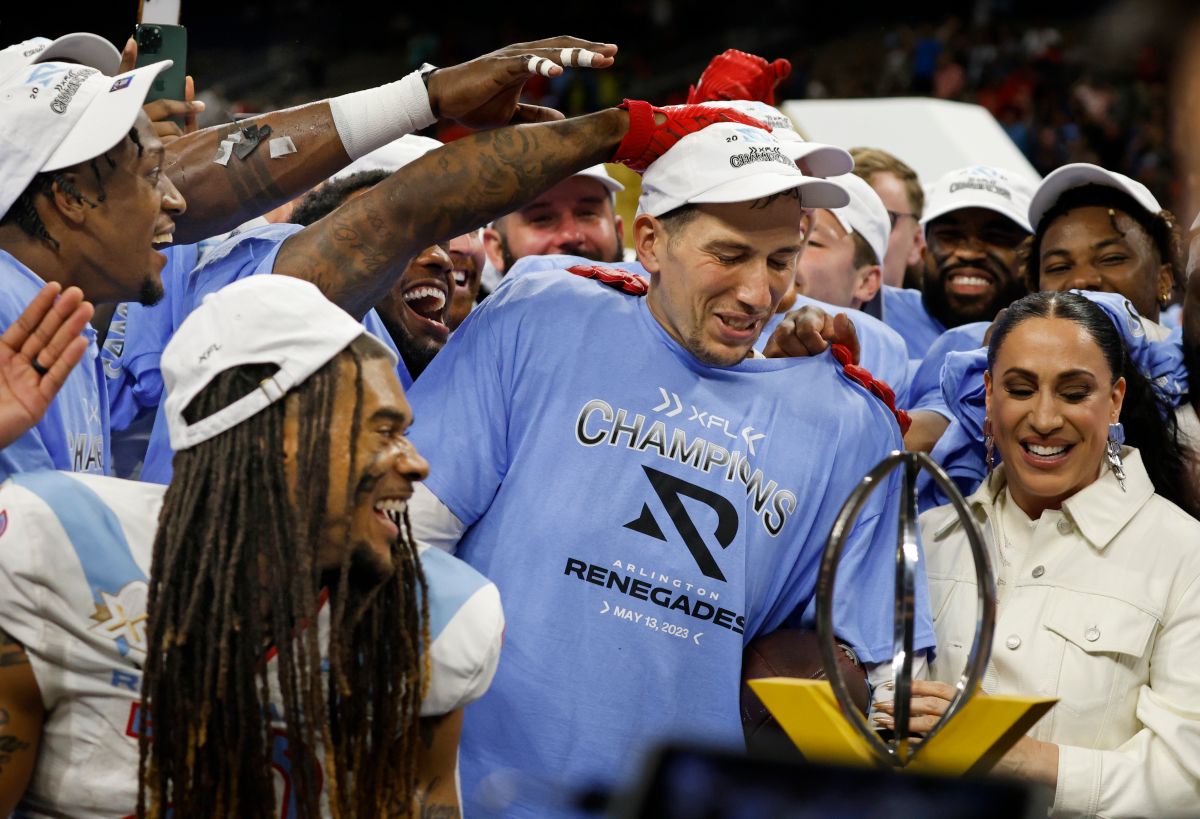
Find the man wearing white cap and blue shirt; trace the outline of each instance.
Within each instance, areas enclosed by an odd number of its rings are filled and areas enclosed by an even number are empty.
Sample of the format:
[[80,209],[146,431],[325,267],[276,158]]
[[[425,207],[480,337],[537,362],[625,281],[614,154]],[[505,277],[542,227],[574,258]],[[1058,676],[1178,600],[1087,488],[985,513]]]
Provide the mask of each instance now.
[[[720,123],[685,137],[644,172],[634,247],[650,283],[598,266],[530,273],[505,284],[471,314],[410,392],[417,419],[410,437],[430,461],[432,478],[410,503],[418,540],[452,550],[495,582],[506,602],[506,650],[490,693],[473,706],[461,750],[465,808],[521,817],[568,814],[572,790],[623,782],[640,761],[630,752],[671,736],[735,745],[743,742],[738,702],[742,650],[747,641],[793,622],[810,622],[819,557],[837,511],[859,478],[901,441],[893,413],[850,379],[831,354],[781,360],[753,357],[753,346],[791,283],[801,243],[802,204],[846,195],[837,184],[803,175],[775,137],[759,128]],[[870,499],[838,579],[845,584],[834,627],[869,665],[890,659],[891,620],[880,601],[890,598],[897,484]],[[921,583],[918,647],[932,646]]]
[[992,321],[998,311],[1026,292],[1018,270],[1017,248],[1029,234],[1028,207],[1034,184],[1016,173],[989,166],[976,165],[946,173],[928,188],[922,222],[925,238],[923,291],[884,286],[884,320],[907,340],[910,359],[920,361],[932,343],[946,330],[973,321]]
[[[0,89],[0,267],[5,283],[0,299],[0,326],[7,327],[47,280],[80,287],[89,300],[99,303],[139,298],[153,301],[161,292],[159,273],[166,259],[152,246],[173,233],[173,217],[186,208],[182,197],[162,171],[163,149],[141,107],[154,77],[170,64],[166,61],[112,78],[88,66],[50,62],[30,64],[12,74]],[[29,469],[50,468],[105,474],[108,468],[108,402],[92,329],[88,327],[89,349],[38,426],[0,453],[0,477]]]
[[[184,322],[162,356],[172,443],[184,454],[175,487],[51,471],[21,473],[0,486],[0,700],[8,743],[0,776],[0,815],[128,817],[138,809],[140,733],[155,714],[145,787],[149,812],[162,815],[171,796],[198,816],[263,815],[258,806],[275,804],[269,815],[333,815],[330,782],[338,781],[341,816],[351,800],[371,804],[388,790],[396,802],[457,811],[455,750],[462,708],[485,691],[496,668],[504,622],[496,587],[463,563],[436,549],[420,549],[404,537],[405,500],[428,466],[403,435],[412,415],[394,372],[395,355],[307,282],[278,275],[240,281],[208,297]],[[368,733],[372,719],[340,725],[341,744],[322,753],[321,738],[348,701],[366,696],[396,710],[396,733],[374,748],[379,759],[397,760],[390,779],[366,785],[373,766],[346,759],[346,737]],[[301,621],[317,622],[316,658],[300,670],[306,694],[295,694],[279,680],[295,670],[281,644]],[[161,696],[175,682],[163,666],[181,663],[205,707]],[[242,790],[238,811],[208,812],[202,804],[229,797],[233,779],[264,785]],[[362,645],[404,639],[419,650],[402,657]],[[182,622],[175,602],[189,597],[206,615]],[[338,668],[339,660],[372,651],[370,668]],[[275,587],[270,595],[235,593],[236,584]],[[206,663],[221,642],[231,646],[219,669]],[[349,672],[358,686],[347,695],[334,677]],[[242,719],[249,712],[270,720],[270,730]],[[229,765],[230,747],[254,748]],[[191,774],[201,772],[207,790],[197,795]],[[396,596],[403,584],[422,587],[418,595]],[[186,738],[207,732],[210,742],[190,746]],[[187,772],[171,766],[179,757],[189,759]],[[383,629],[374,633],[356,628],[363,621]],[[300,725],[313,712],[327,721]],[[146,621],[173,624],[157,633]]]

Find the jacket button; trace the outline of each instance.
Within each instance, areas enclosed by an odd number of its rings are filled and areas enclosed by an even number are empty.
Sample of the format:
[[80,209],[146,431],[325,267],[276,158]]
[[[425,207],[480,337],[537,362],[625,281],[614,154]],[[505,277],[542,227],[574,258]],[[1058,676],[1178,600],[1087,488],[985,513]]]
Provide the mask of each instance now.
[[1045,573],[1044,566],[1038,564],[1032,571],[1032,575],[1034,578],[1038,578],[1042,577]]
[[1015,635],[1010,635],[1006,640],[1006,647],[1011,650],[1016,650],[1021,644],[1021,640],[1019,636]]
[[1064,535],[1069,534],[1072,530],[1072,525],[1070,521],[1064,517],[1057,522],[1057,529],[1059,533]]
[[1094,642],[1098,640],[1100,636],[1100,630],[1095,626],[1091,626],[1085,632],[1085,638],[1090,642]]

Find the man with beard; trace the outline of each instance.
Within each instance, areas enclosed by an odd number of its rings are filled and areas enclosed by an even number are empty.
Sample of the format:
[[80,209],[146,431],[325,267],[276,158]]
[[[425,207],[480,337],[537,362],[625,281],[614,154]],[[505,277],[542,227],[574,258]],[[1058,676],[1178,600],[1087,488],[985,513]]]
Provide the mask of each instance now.
[[1034,186],[1020,175],[988,166],[978,165],[953,171],[939,178],[929,190],[923,220],[925,236],[923,291],[909,290],[893,287],[884,287],[884,320],[906,340],[910,359],[920,361],[932,343],[947,329],[971,322],[992,320],[1001,309],[1027,292],[1019,271],[1017,249],[1031,232],[1027,213]]
[[578,256],[605,263],[617,262],[623,258],[624,227],[622,219],[615,211],[615,194],[625,187],[609,175],[603,165],[595,165],[565,180],[515,211],[496,220],[483,233],[483,244],[488,261],[497,275],[492,282],[485,274],[484,283],[491,291],[516,261],[527,256],[561,254]]
[[412,414],[394,372],[395,355],[306,281],[264,275],[236,283],[213,295],[186,320],[162,356],[172,440],[181,453],[171,488],[107,477],[44,471],[18,474],[0,490],[0,706],[5,744],[0,779],[0,815],[127,817],[144,807],[146,816],[226,817],[458,815],[455,767],[462,708],[486,690],[497,662],[504,623],[496,587],[476,572],[438,549],[420,550],[409,536],[406,501],[429,467],[405,435]]

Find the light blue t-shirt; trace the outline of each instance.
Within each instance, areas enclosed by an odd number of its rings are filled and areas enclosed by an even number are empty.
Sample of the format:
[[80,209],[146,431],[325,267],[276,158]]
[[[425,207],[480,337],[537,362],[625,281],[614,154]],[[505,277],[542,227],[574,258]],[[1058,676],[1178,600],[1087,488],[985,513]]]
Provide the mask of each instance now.
[[[11,444],[0,450],[0,481],[15,474],[43,469],[54,469],[103,475],[110,474],[109,406],[104,374],[100,362],[95,330],[89,324],[82,333],[88,340],[88,347],[81,361],[71,372],[39,423]],[[6,251],[0,251],[0,332],[6,330],[20,315],[45,285],[45,281]]]
[[937,412],[948,419],[952,417],[942,396],[942,371],[947,355],[952,352],[973,350],[983,346],[983,340],[991,322],[974,322],[947,330],[927,350],[924,359],[916,370],[910,390],[909,410],[929,410]]
[[[907,348],[902,337],[883,322],[868,314],[856,309],[841,307],[798,294],[792,310],[808,305],[815,306],[830,315],[845,313],[854,324],[860,346],[860,365],[877,378],[885,382],[894,390],[897,407],[906,406],[909,394],[910,369]],[[760,351],[765,347],[771,336],[787,315],[777,313],[767,323],[755,347]]]
[[882,289],[883,293],[883,321],[902,337],[907,345],[910,359],[919,361],[924,358],[928,349],[947,329],[942,323],[928,312],[924,304],[922,291],[900,288],[885,285]]
[[[843,312],[851,317],[858,333],[860,344],[860,364],[876,377],[886,382],[896,394],[897,406],[904,406],[908,391],[909,375],[907,350],[903,339],[881,321],[861,311],[836,306],[798,294],[793,310],[805,305],[813,305],[832,315]],[[650,275],[638,261],[603,265],[583,257],[561,254],[523,257],[515,263],[501,283],[518,279],[531,273],[549,270],[564,270],[575,265],[614,267],[633,273],[649,281]],[[762,351],[774,331],[787,314],[777,314],[768,321],[755,345],[755,349]]]
[[[236,234],[205,256],[201,264],[185,276],[182,294],[164,300],[162,309],[151,316],[152,320],[160,325],[158,329],[145,331],[138,336],[151,346],[146,349],[127,341],[122,355],[136,360],[143,356],[161,357],[162,349],[186,316],[200,304],[205,296],[231,283],[252,275],[271,274],[277,254],[285,239],[304,227],[292,224],[273,224]],[[154,423],[140,476],[141,480],[165,484],[171,482],[173,451],[170,446],[165,414],[161,402],[162,381],[156,359],[152,374],[143,371],[141,378],[145,384],[156,378],[160,397]],[[364,328],[396,353],[398,359],[397,374],[406,390],[413,383],[389,334],[375,311],[371,310],[363,317]],[[169,325],[164,329],[161,325],[165,322]]]
[[[492,774],[523,784],[504,816],[540,817],[552,812],[543,795],[626,782],[654,741],[685,737],[735,746],[742,742],[739,701],[742,650],[748,641],[792,621],[811,624],[818,563],[836,515],[857,482],[889,452],[902,447],[898,425],[886,406],[849,379],[830,354],[798,359],[751,359],[727,368],[707,367],[678,345],[649,313],[644,299],[559,270],[525,274],[503,284],[471,314],[409,393],[415,416],[410,438],[432,467],[426,485],[467,528],[456,553],[499,586],[507,615],[506,646],[492,688],[467,714],[460,753],[465,815],[485,815],[479,783]],[[853,530],[838,577],[835,628],[868,661],[891,660],[898,481],[894,478],[872,496]],[[918,582],[918,647],[934,644],[923,578]]]

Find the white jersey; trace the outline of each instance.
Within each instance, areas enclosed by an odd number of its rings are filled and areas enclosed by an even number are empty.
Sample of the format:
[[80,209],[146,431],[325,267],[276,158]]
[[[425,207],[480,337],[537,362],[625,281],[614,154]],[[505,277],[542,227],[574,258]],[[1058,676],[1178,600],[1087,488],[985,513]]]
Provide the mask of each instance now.
[[[136,808],[141,669],[145,655],[147,586],[154,534],[165,486],[60,471],[17,474],[0,488],[0,627],[25,646],[47,712],[37,765],[15,817],[101,817],[119,819],[133,815]],[[438,549],[420,553],[429,588],[432,678],[421,716],[446,714],[477,699],[487,688],[496,669],[504,623],[496,587],[464,563]],[[286,792],[286,768],[278,772],[277,792]]]

